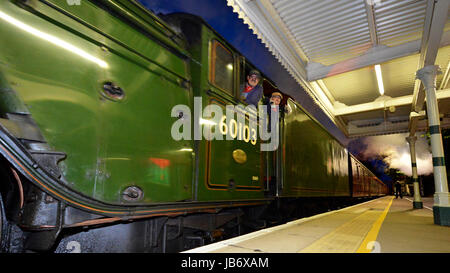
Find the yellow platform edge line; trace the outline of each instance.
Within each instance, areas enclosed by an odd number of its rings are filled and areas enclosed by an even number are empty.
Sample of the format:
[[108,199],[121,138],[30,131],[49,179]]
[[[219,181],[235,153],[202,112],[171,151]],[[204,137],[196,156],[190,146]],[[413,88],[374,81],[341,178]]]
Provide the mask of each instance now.
[[368,245],[369,243],[374,242],[376,241],[377,237],[385,218],[387,215],[392,204],[394,197],[392,196],[390,201],[388,205],[384,210],[383,212],[373,225],[372,227],[361,244],[356,253],[369,253],[372,251],[372,247]]

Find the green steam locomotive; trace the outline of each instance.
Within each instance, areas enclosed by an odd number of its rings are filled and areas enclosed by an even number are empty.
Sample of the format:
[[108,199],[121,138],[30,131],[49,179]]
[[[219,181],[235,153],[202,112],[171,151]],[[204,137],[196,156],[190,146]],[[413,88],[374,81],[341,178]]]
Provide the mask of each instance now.
[[[387,193],[387,188],[293,99],[283,101],[291,111],[279,120],[279,147],[274,151],[260,151],[262,142],[247,124],[260,121],[256,112],[245,114],[243,121],[235,117],[220,120],[221,130],[233,140],[224,140],[188,137],[175,140],[172,133],[175,122],[182,121],[205,128],[211,120],[191,110],[197,105],[202,109],[214,104],[225,112],[226,106],[248,106],[239,98],[239,87],[249,70],[256,68],[200,18],[186,14],[174,14],[159,18],[134,1],[120,0],[83,1],[79,6],[71,1],[49,0],[1,0],[0,11],[0,121],[0,200],[1,252],[175,252],[307,215],[313,208],[342,200],[352,202],[358,198],[380,196]],[[280,91],[270,79],[263,77],[262,84],[266,93]],[[172,111],[176,105],[184,105],[186,110]]]

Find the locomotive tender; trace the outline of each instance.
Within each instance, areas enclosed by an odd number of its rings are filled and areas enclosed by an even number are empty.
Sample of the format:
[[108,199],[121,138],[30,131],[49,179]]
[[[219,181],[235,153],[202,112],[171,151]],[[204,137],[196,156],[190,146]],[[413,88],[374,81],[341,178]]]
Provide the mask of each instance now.
[[[289,99],[285,102],[292,111],[280,120],[280,144],[275,152],[264,152],[259,149],[260,140],[174,140],[171,136],[171,127],[177,119],[195,119],[182,111],[173,117],[170,110],[176,105],[186,105],[193,109],[194,98],[201,98],[203,108],[212,103],[225,109],[226,105],[247,105],[239,99],[239,87],[248,71],[256,68],[200,18],[186,14],[174,14],[159,18],[134,1],[120,0],[81,1],[80,5],[59,0],[0,0],[0,119],[0,220],[1,252],[53,251],[58,252],[168,252],[179,251],[249,230],[303,216],[304,209],[317,203],[380,196],[387,193],[387,188],[295,101]],[[278,91],[270,79],[264,77],[262,83],[266,92]],[[245,121],[258,118],[250,113]]]

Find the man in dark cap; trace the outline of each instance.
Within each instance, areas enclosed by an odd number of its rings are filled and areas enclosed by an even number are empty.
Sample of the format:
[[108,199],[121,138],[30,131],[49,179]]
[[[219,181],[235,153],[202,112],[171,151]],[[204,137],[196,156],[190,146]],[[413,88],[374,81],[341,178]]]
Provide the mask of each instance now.
[[243,85],[241,87],[241,98],[250,105],[255,105],[253,106],[258,107],[258,103],[262,97],[263,93],[263,88],[259,83],[261,79],[261,74],[256,70],[251,70],[247,77],[247,82]]

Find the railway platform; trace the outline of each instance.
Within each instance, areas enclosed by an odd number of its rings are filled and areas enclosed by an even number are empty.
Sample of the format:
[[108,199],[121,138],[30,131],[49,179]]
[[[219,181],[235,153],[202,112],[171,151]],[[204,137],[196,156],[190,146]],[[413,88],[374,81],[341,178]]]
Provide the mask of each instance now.
[[261,230],[230,239],[186,251],[185,253],[371,253],[450,253],[450,227],[441,226],[433,224],[433,198],[423,198],[424,209],[412,209],[412,198],[406,197],[402,199],[391,196],[386,196],[348,207],[309,217],[300,219],[281,225]]

